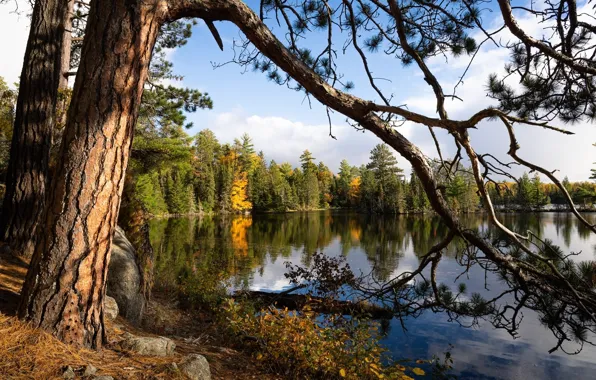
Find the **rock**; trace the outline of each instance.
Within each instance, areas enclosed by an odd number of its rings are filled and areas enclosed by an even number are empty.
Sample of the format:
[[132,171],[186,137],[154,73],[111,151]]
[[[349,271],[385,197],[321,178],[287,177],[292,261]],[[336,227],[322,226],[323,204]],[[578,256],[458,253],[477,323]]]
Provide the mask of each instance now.
[[134,248],[120,227],[117,226],[113,240],[111,257],[108,270],[107,289],[107,294],[115,299],[118,306],[120,315],[134,324],[140,323],[145,307],[145,299],[142,293],[141,284],[142,283],[141,272],[136,259]]
[[111,321],[115,320],[119,313],[119,310],[118,305],[115,299],[109,296],[106,296],[104,300],[104,314],[106,318],[106,319]]
[[67,366],[64,370],[62,377],[65,379],[74,379],[75,377],[75,373],[71,366]]
[[187,376],[192,380],[211,380],[210,368],[207,360],[204,356],[197,354],[191,354],[186,357],[183,360],[178,366],[181,372]]
[[171,339],[163,337],[138,337],[127,333],[124,340],[121,344],[122,348],[135,352],[141,355],[154,356],[167,356],[173,354],[176,345]]
[[105,375],[100,375],[102,376],[98,376],[94,377],[94,380],[113,380],[115,379],[111,376]]
[[97,371],[97,368],[92,365],[87,365],[83,374],[84,377],[87,377],[95,375]]

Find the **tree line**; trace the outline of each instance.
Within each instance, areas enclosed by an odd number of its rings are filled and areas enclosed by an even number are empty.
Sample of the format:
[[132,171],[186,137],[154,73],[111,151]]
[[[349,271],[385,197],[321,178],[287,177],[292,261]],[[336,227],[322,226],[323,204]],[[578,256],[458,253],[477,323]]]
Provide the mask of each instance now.
[[[556,209],[569,209],[567,200],[559,187],[550,183],[543,183],[540,177],[537,173],[532,177],[527,173],[525,173],[514,182],[508,181],[488,184],[488,191],[495,205],[500,206],[501,209],[510,210],[510,209],[531,211],[532,210],[539,210],[548,205],[552,205]],[[588,181],[571,182],[565,177],[562,184],[575,204],[583,208],[591,208],[596,202],[596,183]]]
[[[309,150],[304,150],[299,158],[300,166],[294,167],[288,162],[279,163],[267,159],[264,151],[256,152],[250,136],[245,133],[231,144],[219,142],[213,131],[205,128],[194,137],[189,136],[180,128],[168,131],[162,130],[160,136],[150,141],[143,135],[134,142],[132,164],[135,182],[134,194],[141,202],[145,211],[151,215],[200,213],[230,213],[303,211],[332,208],[350,208],[361,212],[398,214],[432,212],[432,208],[420,181],[413,172],[407,179],[387,144],[379,144],[371,150],[368,164],[353,167],[346,159],[342,160],[337,173],[332,172],[325,163],[317,160]],[[532,177],[525,173],[513,182],[487,183],[488,191],[494,203],[502,210],[539,210],[550,204],[562,209],[567,209],[567,201],[557,185],[544,183],[537,174]],[[430,161],[431,166],[449,206],[456,212],[474,212],[482,210],[477,187],[469,168],[461,166],[452,175],[446,175],[439,161]],[[596,184],[588,181],[571,183],[566,177],[562,182],[575,203],[586,208],[596,203]],[[168,152],[168,159],[152,157],[150,152],[142,152],[148,146],[154,147],[165,145],[159,152]],[[172,155],[172,144],[176,144],[179,154]],[[159,162],[160,166],[153,166],[147,162]]]
[[[346,159],[342,160],[337,173],[333,173],[324,162],[318,161],[308,149],[299,157],[300,167],[294,167],[287,162],[268,161],[264,152],[256,152],[251,137],[246,133],[231,143],[220,143],[212,130],[204,129],[192,138],[185,130],[192,125],[186,122],[185,110],[196,111],[188,107],[190,97],[196,104],[208,109],[211,105],[209,97],[191,89],[164,88],[157,85],[149,87],[143,97],[141,115],[136,126],[128,177],[130,184],[125,189],[125,199],[136,199],[147,216],[181,215],[197,213],[230,213],[303,211],[332,208],[349,208],[364,212],[397,214],[432,212],[431,206],[419,180],[413,172],[407,179],[387,144],[379,144],[371,150],[369,163],[358,167],[350,165]],[[544,183],[537,173],[531,177],[526,172],[515,181],[486,184],[491,198],[501,210],[539,210],[549,204],[565,209],[568,203],[557,185]],[[474,212],[482,209],[475,182],[468,168],[460,166],[454,175],[446,176],[439,160],[430,163],[451,209],[460,212]],[[0,179],[6,171],[16,94],[0,77],[0,143],[7,148],[0,156]],[[566,177],[563,184],[576,204],[587,207],[596,202],[596,184],[587,181],[571,183]],[[158,51],[154,59],[151,79],[155,82],[176,77],[171,72],[171,65]],[[178,27],[173,33],[181,34],[187,29]]]
[[[337,174],[333,173],[324,162],[318,161],[309,150],[304,150],[299,158],[300,166],[294,167],[288,162],[279,163],[267,159],[264,152],[256,152],[250,136],[246,133],[231,143],[220,143],[213,132],[208,129],[202,130],[192,139],[180,128],[163,130],[151,139],[142,134],[133,144],[133,158],[131,164],[135,186],[131,190],[149,215],[204,213],[229,213],[302,211],[333,208],[353,208],[364,212],[387,213],[427,212],[432,210],[418,179],[413,173],[407,180],[387,144],[379,144],[371,150],[369,163],[358,167],[350,165],[346,159],[342,160]],[[450,180],[445,179],[447,199],[456,209],[465,212],[475,211],[480,204],[472,178],[468,175],[459,173]],[[155,152],[167,152],[168,159],[157,158]],[[172,155],[172,145],[176,146],[177,155]],[[155,149],[161,145],[165,149]]]

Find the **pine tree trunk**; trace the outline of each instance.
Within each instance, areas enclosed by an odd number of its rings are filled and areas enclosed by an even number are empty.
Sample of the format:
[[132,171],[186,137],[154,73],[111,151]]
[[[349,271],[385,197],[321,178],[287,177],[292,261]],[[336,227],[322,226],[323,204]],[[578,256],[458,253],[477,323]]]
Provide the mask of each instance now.
[[7,241],[16,255],[30,256],[35,246],[35,231],[44,207],[44,203],[50,150],[51,146],[58,87],[60,79],[61,56],[65,21],[68,17],[67,8],[68,0],[35,1],[30,32],[26,49],[23,68],[21,73],[9,165],[7,175],[7,186],[0,221],[0,240]]
[[104,340],[103,303],[112,239],[116,224],[134,129],[152,51],[161,22],[162,14],[166,11],[165,2],[136,0],[92,1],[81,58],[58,160],[61,165],[57,168],[48,193],[48,208],[29,271],[23,288],[19,316],[48,331],[66,343],[99,348]]
[[[56,124],[61,128],[66,125],[67,108],[69,103],[69,100],[67,95],[68,89],[72,42],[72,23],[74,8],[74,0],[67,0],[67,15],[65,19],[63,31],[63,39],[61,59],[61,64],[58,90],[59,94],[56,114],[58,114]],[[55,133],[60,133],[57,127]]]

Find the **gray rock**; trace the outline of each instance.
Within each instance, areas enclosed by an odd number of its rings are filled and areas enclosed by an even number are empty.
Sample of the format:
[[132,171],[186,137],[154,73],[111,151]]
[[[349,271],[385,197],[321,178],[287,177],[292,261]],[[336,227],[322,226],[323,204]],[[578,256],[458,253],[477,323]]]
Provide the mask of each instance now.
[[115,299],[109,296],[106,296],[104,300],[104,314],[106,318],[106,319],[111,321],[115,320],[119,313],[119,310],[118,305]]
[[141,355],[154,356],[167,356],[173,354],[176,345],[171,339],[163,337],[139,337],[126,333],[125,338],[121,344],[122,348],[135,352]]
[[97,371],[97,368],[92,365],[87,365],[83,374],[84,377],[87,377],[95,375]]
[[120,315],[134,324],[140,323],[145,307],[145,299],[142,293],[141,284],[141,272],[137,263],[134,247],[126,237],[122,229],[117,226],[113,240],[111,257],[108,270],[107,289],[107,294],[115,299],[119,309]]
[[186,357],[183,360],[178,366],[181,372],[187,376],[192,380],[210,380],[211,378],[210,368],[209,364],[207,360],[204,356],[197,354],[191,354]]
[[67,366],[64,370],[62,377],[65,379],[74,379],[75,377],[75,373],[71,366]]

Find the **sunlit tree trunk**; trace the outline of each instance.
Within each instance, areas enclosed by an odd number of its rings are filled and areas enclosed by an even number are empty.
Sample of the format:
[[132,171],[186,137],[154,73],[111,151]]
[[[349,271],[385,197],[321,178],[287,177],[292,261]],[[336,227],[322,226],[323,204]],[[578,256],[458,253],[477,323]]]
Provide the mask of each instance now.
[[30,256],[35,246],[35,236],[34,232],[41,217],[44,206],[49,157],[51,147],[58,88],[61,75],[61,61],[65,23],[68,18],[68,0],[35,1],[28,41],[20,80],[14,127],[7,178],[7,186],[0,221],[0,239],[8,242],[16,255]]
[[103,311],[103,300],[113,233],[116,225],[135,123],[151,56],[163,15],[166,11],[165,1],[113,0],[92,2],[83,46],[81,62],[76,79],[63,138],[58,158],[59,165],[52,180],[48,195],[47,213],[41,226],[42,230],[23,289],[19,312],[19,316],[50,332],[64,342],[90,347],[99,348],[104,340]]

